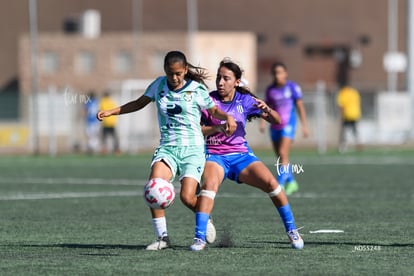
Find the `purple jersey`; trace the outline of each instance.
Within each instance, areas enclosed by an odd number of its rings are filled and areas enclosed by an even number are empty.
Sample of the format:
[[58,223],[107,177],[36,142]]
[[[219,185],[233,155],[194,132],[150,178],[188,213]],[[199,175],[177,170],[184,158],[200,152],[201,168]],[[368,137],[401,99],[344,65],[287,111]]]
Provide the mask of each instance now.
[[302,98],[302,93],[301,89],[299,85],[293,82],[288,80],[286,84],[282,87],[277,87],[273,84],[268,87],[265,94],[265,100],[268,105],[273,109],[278,112],[281,117],[281,124],[272,124],[271,128],[278,130],[282,129],[293,119],[292,116],[296,116],[295,113],[295,104],[297,100]]
[[[237,90],[232,101],[230,102],[222,102],[216,90],[209,94],[217,106],[219,108],[233,117],[237,123],[237,127],[235,131],[230,137],[220,132],[206,137],[206,147],[207,153],[214,154],[225,154],[241,152],[247,152],[248,148],[245,136],[246,135],[245,128],[247,120],[252,117],[261,117],[262,111],[256,107],[257,103],[251,94],[241,94]],[[224,124],[225,122],[211,116],[207,111],[202,111],[202,123],[206,125],[215,125]]]

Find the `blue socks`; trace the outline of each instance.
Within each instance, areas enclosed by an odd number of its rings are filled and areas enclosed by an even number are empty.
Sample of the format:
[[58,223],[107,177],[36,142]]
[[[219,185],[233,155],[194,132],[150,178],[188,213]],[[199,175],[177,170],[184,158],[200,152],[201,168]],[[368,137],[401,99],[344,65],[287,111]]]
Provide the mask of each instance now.
[[293,176],[291,165],[290,164],[288,165],[282,165],[279,167],[278,168],[276,172],[276,177],[279,184],[280,185],[283,187],[284,187],[286,183],[293,181],[294,177]]
[[[196,220],[195,233],[195,237],[204,241],[206,240],[206,234],[208,221],[210,217],[210,215],[206,213],[198,212],[196,212]],[[297,229],[295,223],[293,215],[291,208],[289,204],[276,208],[281,218],[285,228],[286,232],[296,229]]]
[[286,231],[287,232],[291,230],[296,229],[296,227],[292,211],[289,204],[287,204],[285,205],[277,208],[277,209],[285,227]]
[[195,233],[195,237],[204,241],[206,240],[206,236],[207,226],[210,215],[206,213],[198,212],[196,212],[196,220]]
[[290,170],[286,179],[287,183],[294,181],[294,177],[292,171]]

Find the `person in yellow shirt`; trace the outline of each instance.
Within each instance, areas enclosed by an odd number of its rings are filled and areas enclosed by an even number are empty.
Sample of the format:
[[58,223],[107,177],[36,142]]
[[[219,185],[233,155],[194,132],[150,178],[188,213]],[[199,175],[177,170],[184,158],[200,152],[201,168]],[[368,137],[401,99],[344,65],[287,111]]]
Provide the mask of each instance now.
[[[111,137],[113,142],[113,151],[117,153],[119,152],[119,143],[118,136],[116,131],[117,117],[115,116],[110,116],[102,119],[102,153],[105,153],[104,154],[108,152],[107,147],[107,141],[109,137]],[[110,96],[109,92],[105,92],[101,100],[100,99],[99,109],[102,110],[109,110],[114,108],[118,106],[117,105]]]
[[345,152],[347,147],[346,134],[347,129],[351,129],[353,135],[357,145],[357,149],[362,149],[358,138],[357,123],[361,117],[361,109],[360,96],[359,92],[355,89],[349,86],[345,85],[340,89],[336,100],[338,105],[340,109],[341,117],[341,125],[339,146],[338,150],[342,153]]

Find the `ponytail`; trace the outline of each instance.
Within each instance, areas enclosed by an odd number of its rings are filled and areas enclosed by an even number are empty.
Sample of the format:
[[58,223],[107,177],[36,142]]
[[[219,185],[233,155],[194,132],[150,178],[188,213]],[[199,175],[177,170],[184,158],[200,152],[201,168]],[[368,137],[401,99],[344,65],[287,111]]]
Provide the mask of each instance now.
[[166,54],[166,55],[164,59],[164,69],[165,69],[175,62],[179,62],[188,67],[188,70],[186,76],[185,74],[185,78],[193,80],[203,84],[203,85],[207,86],[205,82],[208,78],[207,70],[201,67],[194,66],[191,64],[187,62],[187,58],[186,57],[182,52],[178,51],[171,51]]

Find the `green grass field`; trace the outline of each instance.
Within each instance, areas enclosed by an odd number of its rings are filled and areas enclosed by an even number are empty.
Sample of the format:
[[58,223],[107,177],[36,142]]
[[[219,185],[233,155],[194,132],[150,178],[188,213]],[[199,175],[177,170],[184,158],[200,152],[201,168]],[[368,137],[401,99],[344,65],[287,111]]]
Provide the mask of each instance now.
[[[305,241],[304,251],[291,249],[276,211],[265,194],[251,187],[225,181],[218,195],[213,215],[218,233],[218,241],[201,252],[192,252],[187,249],[192,242],[194,227],[194,215],[178,200],[167,210],[168,230],[175,248],[156,252],[144,251],[145,246],[154,239],[150,215],[142,199],[142,190],[149,173],[150,155],[90,157],[85,156],[37,157],[0,157],[0,275],[378,275],[413,275],[414,264],[414,151],[369,150],[365,152],[340,155],[333,153],[321,156],[311,152],[294,152],[291,162],[302,166],[304,172],[296,176],[301,190],[289,198],[299,227]],[[256,153],[273,171],[275,160],[273,154],[269,151]],[[342,233],[312,233],[323,229],[345,231]]]

